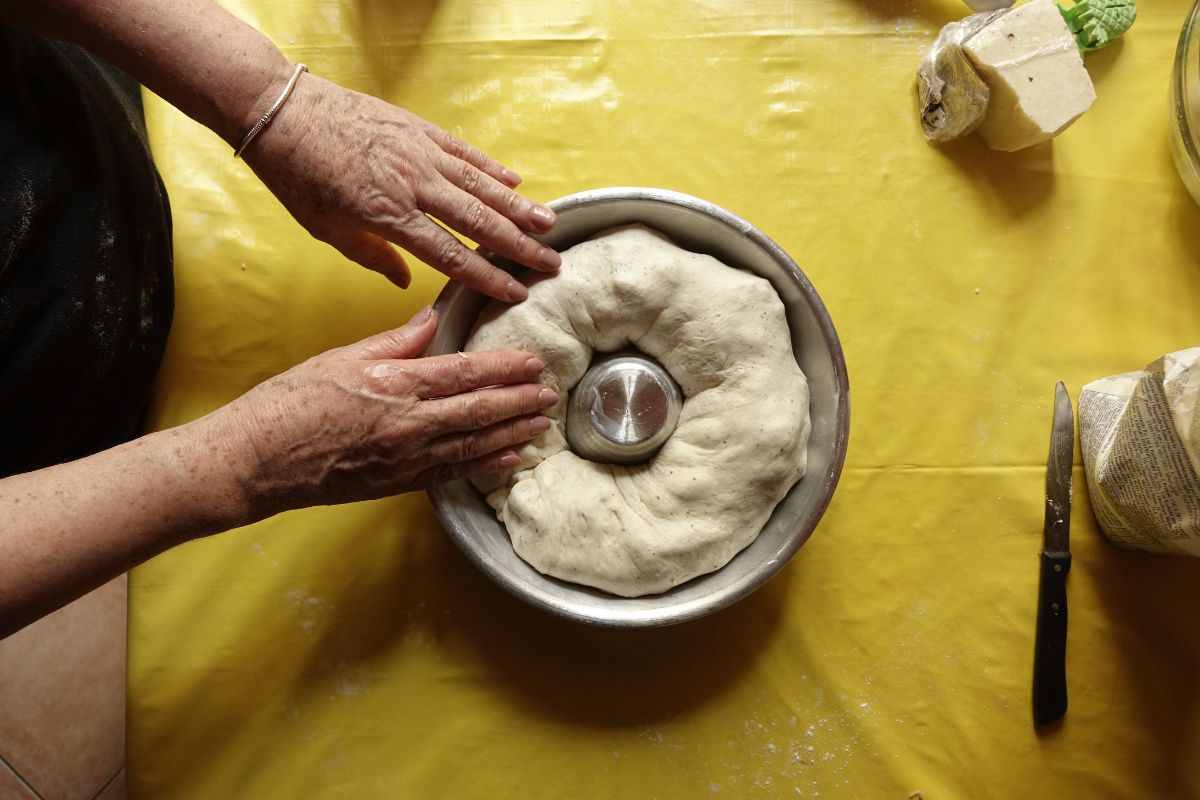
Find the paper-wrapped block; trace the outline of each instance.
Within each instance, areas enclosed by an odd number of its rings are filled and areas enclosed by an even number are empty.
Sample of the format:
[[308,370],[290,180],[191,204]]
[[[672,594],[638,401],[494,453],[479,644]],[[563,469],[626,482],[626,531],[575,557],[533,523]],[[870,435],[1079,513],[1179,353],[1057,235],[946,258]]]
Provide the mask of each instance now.
[[1196,415],[1200,389],[1200,346],[1166,355],[1140,371],[1100,379],[1084,386],[1079,402],[1080,440],[1091,503],[1104,534],[1117,545],[1160,553],[1200,555],[1200,420]]

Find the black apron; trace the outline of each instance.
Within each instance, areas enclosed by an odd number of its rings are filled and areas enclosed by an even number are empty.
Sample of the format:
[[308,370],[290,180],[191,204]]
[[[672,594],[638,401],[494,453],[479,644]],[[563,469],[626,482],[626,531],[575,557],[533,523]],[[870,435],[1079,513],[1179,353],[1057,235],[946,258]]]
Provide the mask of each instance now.
[[141,432],[154,378],[162,357],[173,310],[171,223],[166,193],[149,153],[137,83],[72,45],[34,38],[0,26],[0,243],[0,477],[81,457],[135,437]]

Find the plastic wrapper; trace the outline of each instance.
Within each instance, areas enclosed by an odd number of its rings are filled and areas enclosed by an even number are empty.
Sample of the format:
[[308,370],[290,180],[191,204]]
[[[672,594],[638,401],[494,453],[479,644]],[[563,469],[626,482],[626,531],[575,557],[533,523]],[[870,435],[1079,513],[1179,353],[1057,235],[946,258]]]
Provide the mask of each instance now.
[[1200,420],[1196,412],[1200,389],[1200,346],[1165,355],[1142,370],[1099,379],[1083,387],[1079,407],[1081,445],[1091,502],[1104,534],[1117,545],[1159,553],[1200,555]]
[[927,139],[937,142],[949,141],[971,133],[982,123],[986,114],[990,93],[988,86],[979,76],[962,48],[962,42],[1005,13],[1007,8],[972,15],[944,26],[919,66],[917,74],[918,107],[923,131]]

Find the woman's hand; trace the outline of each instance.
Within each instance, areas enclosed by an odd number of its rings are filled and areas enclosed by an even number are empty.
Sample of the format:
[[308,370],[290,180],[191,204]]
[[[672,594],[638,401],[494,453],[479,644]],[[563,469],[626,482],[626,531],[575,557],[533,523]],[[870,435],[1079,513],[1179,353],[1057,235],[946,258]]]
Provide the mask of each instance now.
[[512,351],[463,354],[418,358],[436,331],[436,314],[427,308],[403,327],[315,357],[263,383],[219,411],[226,430],[237,431],[243,457],[237,470],[250,521],[288,509],[382,497],[461,477],[498,473],[516,466],[518,459],[513,450],[548,428],[550,422],[539,414],[558,400],[555,391],[535,383],[545,365],[529,353]]
[[159,431],[79,460],[0,480],[0,585],[0,638],[141,562],[182,542],[253,522],[287,509],[372,498],[402,492],[461,476],[494,474],[517,466],[516,448],[549,426],[540,413],[556,401],[555,392],[534,382],[544,366],[529,353],[511,351],[418,358],[436,331],[436,316],[428,310],[403,327],[318,356],[260,385],[211,414],[181,426]]
[[[558,254],[534,241],[526,232],[545,232],[554,225],[554,213],[514,193],[518,175],[416,115],[373,97],[342,88],[314,74],[302,74],[290,97],[242,156],[287,209],[315,237],[332,245],[347,257],[405,287],[411,280],[410,270],[392,244],[403,247],[445,274],[497,299],[517,302],[528,296],[525,287],[469,249],[432,219],[437,219],[496,254],[539,271],[555,272],[561,263]],[[208,0],[112,0],[103,4],[69,0],[44,0],[9,10],[0,2],[0,18],[7,24],[78,43],[109,59],[235,147],[258,118],[279,96],[294,67],[267,38]]]
[[398,244],[447,275],[496,299],[518,302],[527,297],[526,287],[467,247],[433,220],[432,216],[500,256],[544,272],[556,272],[562,262],[558,253],[532,239],[526,231],[546,232],[555,222],[554,213],[512,191],[521,179],[510,170],[414,114],[373,97],[342,88],[313,74],[302,74],[294,92],[273,121],[246,150],[244,159],[291,213],[314,237],[335,247],[348,258],[381,273],[403,288],[408,286],[412,275],[400,254],[389,243]]

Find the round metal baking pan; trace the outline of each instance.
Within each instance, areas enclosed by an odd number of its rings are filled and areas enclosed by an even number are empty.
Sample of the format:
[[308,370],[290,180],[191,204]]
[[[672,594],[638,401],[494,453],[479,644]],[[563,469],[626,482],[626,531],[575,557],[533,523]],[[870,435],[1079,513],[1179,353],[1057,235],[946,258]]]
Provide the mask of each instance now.
[[[686,249],[707,253],[729,265],[750,271],[769,280],[785,304],[795,355],[809,382],[812,430],[808,445],[808,471],[778,506],[757,539],[721,569],[656,595],[627,599],[545,576],[520,559],[512,549],[507,533],[481,495],[466,481],[457,481],[428,491],[444,529],[474,564],[506,590],[540,608],[580,622],[613,627],[644,627],[674,624],[704,616],[728,606],[755,590],[780,570],[813,533],[836,488],[845,457],[849,432],[849,391],[846,365],[836,330],[819,295],[798,265],[771,239],[748,222],[707,201],[673,191],[652,188],[616,187],[579,192],[547,204],[559,215],[555,228],[539,239],[560,252],[608,228],[637,222],[660,231]],[[487,298],[456,283],[449,283],[435,301],[441,322],[428,354],[452,353],[462,348]]]

